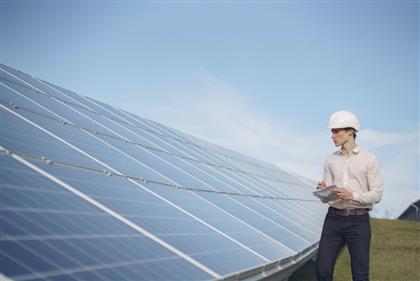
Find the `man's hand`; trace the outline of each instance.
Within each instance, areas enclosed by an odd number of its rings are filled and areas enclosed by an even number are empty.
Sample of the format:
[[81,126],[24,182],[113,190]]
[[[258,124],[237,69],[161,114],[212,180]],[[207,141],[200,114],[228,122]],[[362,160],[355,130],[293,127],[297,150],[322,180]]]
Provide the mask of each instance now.
[[319,181],[317,185],[317,189],[320,189],[326,187],[326,183],[323,181]]
[[353,198],[353,197],[352,193],[343,188],[341,188],[337,187],[330,190],[336,193],[340,199],[345,200],[352,200]]

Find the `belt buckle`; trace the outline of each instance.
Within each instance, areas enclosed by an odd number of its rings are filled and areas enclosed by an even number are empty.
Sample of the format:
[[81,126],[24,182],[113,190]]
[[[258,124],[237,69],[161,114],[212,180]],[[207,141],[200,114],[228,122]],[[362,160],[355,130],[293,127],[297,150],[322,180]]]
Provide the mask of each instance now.
[[350,211],[352,211],[348,208],[346,208],[345,211],[344,216],[349,216],[350,215]]

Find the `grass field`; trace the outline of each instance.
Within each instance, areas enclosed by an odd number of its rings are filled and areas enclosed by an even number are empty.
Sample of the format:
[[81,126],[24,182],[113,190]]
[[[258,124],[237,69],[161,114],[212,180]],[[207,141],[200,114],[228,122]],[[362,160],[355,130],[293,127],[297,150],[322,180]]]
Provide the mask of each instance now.
[[[420,281],[420,222],[414,222],[398,220],[371,219],[372,235],[370,261],[370,281]],[[350,260],[347,248],[345,248],[337,260],[334,275],[334,281],[352,281],[351,277]],[[288,281],[316,281],[315,274],[315,263],[310,261],[291,277]]]

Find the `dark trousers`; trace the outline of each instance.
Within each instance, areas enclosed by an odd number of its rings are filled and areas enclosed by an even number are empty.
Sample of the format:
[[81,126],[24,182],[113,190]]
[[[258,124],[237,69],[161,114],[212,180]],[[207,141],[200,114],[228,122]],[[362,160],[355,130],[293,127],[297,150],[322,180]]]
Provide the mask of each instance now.
[[333,280],[334,268],[338,254],[346,243],[351,259],[351,266],[353,281],[369,281],[369,255],[370,249],[371,231],[369,218],[369,214],[361,215],[340,216],[334,213],[331,206],[326,216],[324,223],[321,237],[319,247],[316,264],[316,273],[318,281],[329,281]]

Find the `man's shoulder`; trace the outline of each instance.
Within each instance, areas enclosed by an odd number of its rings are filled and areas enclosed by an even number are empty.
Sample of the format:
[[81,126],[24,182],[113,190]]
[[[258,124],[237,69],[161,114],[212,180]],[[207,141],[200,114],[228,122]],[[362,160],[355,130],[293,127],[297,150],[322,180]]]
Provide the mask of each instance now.
[[359,150],[359,155],[372,160],[376,159],[376,155],[369,151],[365,149],[361,148]]
[[328,155],[326,159],[326,162],[332,161],[333,160],[340,156],[340,150],[338,150]]
[[[357,155],[358,155],[369,160],[374,160],[377,158],[376,155],[366,149],[358,147],[357,148]],[[340,157],[341,153],[341,149],[338,150],[328,155],[326,161],[328,162],[338,158],[336,157]]]

